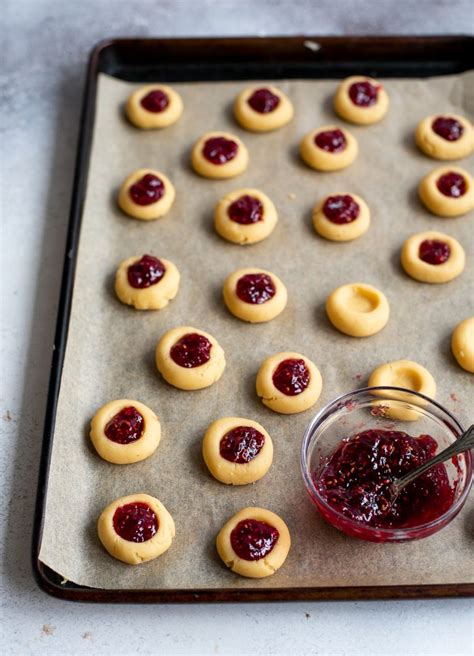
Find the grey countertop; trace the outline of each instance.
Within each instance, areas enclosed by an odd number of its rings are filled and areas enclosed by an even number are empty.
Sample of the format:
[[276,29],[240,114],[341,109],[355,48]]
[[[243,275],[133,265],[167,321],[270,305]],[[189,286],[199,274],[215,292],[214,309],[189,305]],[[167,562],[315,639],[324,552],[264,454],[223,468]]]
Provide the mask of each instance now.
[[472,601],[464,600],[346,603],[313,603],[188,606],[109,606],[71,605],[48,597],[38,590],[32,578],[29,551],[43,419],[70,197],[82,87],[87,56],[94,43],[109,36],[196,36],[302,34],[449,34],[473,32],[473,4],[468,0],[293,0],[122,0],[6,0],[3,7],[4,57],[2,76],[2,278],[2,363],[0,482],[3,491],[0,512],[2,531],[2,628],[0,648],[6,654],[133,654],[367,654],[472,654]]

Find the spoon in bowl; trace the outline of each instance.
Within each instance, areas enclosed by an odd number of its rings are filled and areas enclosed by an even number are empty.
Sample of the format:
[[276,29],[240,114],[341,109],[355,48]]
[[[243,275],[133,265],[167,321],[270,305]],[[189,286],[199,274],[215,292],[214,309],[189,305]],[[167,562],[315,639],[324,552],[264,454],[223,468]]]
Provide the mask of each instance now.
[[392,504],[400,494],[405,487],[434,466],[447,460],[452,457],[468,450],[474,448],[474,423],[454,442],[430,460],[398,479],[394,479],[391,483],[389,489],[389,497]]

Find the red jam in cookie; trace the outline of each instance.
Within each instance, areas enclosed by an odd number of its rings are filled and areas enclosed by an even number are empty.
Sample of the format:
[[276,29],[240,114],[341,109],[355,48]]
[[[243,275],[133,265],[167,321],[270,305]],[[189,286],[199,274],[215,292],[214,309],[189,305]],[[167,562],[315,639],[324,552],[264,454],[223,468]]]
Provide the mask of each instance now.
[[241,558],[248,561],[254,561],[263,558],[271,552],[275,545],[279,537],[279,533],[276,528],[264,522],[253,519],[247,519],[238,523],[231,533],[230,540],[232,548],[237,555]]
[[465,177],[455,172],[449,172],[439,177],[437,181],[437,188],[443,195],[454,198],[458,198],[466,193],[467,187]]
[[345,194],[347,195],[337,195],[328,197],[323,206],[323,213],[331,222],[339,225],[349,223],[358,218],[360,212],[360,208],[357,202],[353,198],[352,196]]
[[135,407],[125,407],[110,420],[105,427],[104,432],[108,439],[116,443],[124,445],[134,442],[142,436],[145,425],[144,418]]
[[420,259],[427,263],[434,265],[438,265],[447,261],[450,256],[450,249],[448,244],[442,241],[436,240],[424,240],[419,247],[419,255]]
[[238,145],[235,141],[227,139],[224,137],[213,137],[204,142],[203,155],[210,163],[217,165],[222,165],[235,158],[238,151]]
[[464,134],[464,127],[459,121],[453,118],[440,116],[433,121],[432,126],[433,131],[447,141],[457,141]]
[[361,107],[369,107],[373,105],[377,102],[379,86],[375,86],[370,82],[366,80],[353,83],[349,89],[349,96],[354,105]]
[[265,440],[264,435],[254,428],[249,426],[239,426],[226,433],[220,442],[219,448],[221,457],[231,462],[242,464],[248,463],[254,459],[263,447]]
[[237,296],[243,301],[250,304],[262,304],[270,300],[276,294],[276,288],[272,279],[269,275],[261,273],[243,275],[238,281],[236,287]]
[[323,499],[333,508],[352,520],[378,528],[405,528],[430,522],[444,514],[454,502],[454,490],[451,488],[445,464],[436,465],[406,487],[392,504],[388,488],[392,481],[403,476],[434,457],[437,447],[436,441],[430,435],[421,435],[415,438],[401,431],[374,429],[343,439],[319,470],[313,473],[313,481]]
[[152,90],[145,96],[141,99],[140,103],[143,108],[150,112],[155,113],[159,113],[163,111],[168,107],[169,103],[169,98],[167,94],[161,90]]
[[280,362],[278,366],[273,374],[272,379],[274,385],[279,391],[288,396],[295,396],[303,392],[308,386],[310,378],[310,373],[303,359],[287,359]]
[[146,503],[140,502],[136,502],[127,504],[118,508],[115,512],[113,518],[113,525],[116,533],[123,539],[131,542],[140,543],[150,540],[157,532],[159,525],[158,519],[155,513]]
[[165,192],[165,188],[163,182],[156,176],[152,174],[146,174],[146,175],[130,187],[129,192],[131,199],[132,197],[133,202],[141,206],[146,206],[156,202],[161,199]]
[[347,143],[344,133],[338,128],[331,130],[318,132],[315,137],[314,142],[318,147],[327,152],[335,153],[343,151],[346,147]]
[[244,195],[228,206],[228,215],[231,220],[237,223],[244,225],[252,224],[263,220],[263,206],[258,198],[248,195]]
[[248,103],[256,112],[264,114],[274,111],[280,102],[280,98],[276,95],[266,88],[261,88],[256,90],[255,90],[248,100]]
[[212,344],[204,335],[193,333],[188,333],[178,340],[172,347],[170,351],[170,356],[175,363],[185,368],[194,368],[202,365],[210,360]]
[[165,271],[165,268],[162,262],[156,257],[149,255],[143,255],[141,259],[128,267],[127,274],[129,284],[134,288],[140,289],[147,288],[158,283],[164,275]]

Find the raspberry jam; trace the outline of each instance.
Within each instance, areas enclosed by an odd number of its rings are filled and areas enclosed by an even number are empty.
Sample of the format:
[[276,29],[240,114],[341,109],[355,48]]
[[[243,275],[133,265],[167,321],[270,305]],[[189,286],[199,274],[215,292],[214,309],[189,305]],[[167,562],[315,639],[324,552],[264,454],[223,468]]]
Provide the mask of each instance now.
[[253,224],[263,220],[263,205],[258,198],[248,195],[243,195],[235,201],[231,203],[227,210],[229,218],[235,222],[244,225]]
[[210,162],[216,165],[222,165],[235,158],[238,151],[238,145],[235,141],[227,139],[224,137],[215,137],[209,139],[204,143],[203,152],[204,157]]
[[165,188],[163,182],[158,177],[153,174],[147,174],[129,188],[129,194],[133,201],[135,203],[141,206],[146,206],[156,202],[161,199],[165,192]]
[[457,141],[464,134],[464,127],[459,121],[453,118],[440,116],[433,121],[432,126],[433,131],[447,141]]
[[228,461],[240,464],[248,463],[254,459],[262,449],[265,442],[265,436],[254,428],[249,426],[239,426],[226,433],[220,442],[219,450],[221,456]]
[[263,558],[271,552],[275,545],[279,537],[279,533],[276,528],[264,522],[253,519],[247,519],[238,523],[231,533],[230,538],[231,545],[235,553],[241,558],[248,561],[254,561]]
[[127,276],[129,284],[134,288],[140,289],[147,288],[158,283],[164,275],[166,270],[162,262],[156,257],[149,255],[143,255],[141,259],[128,267]]
[[113,518],[113,525],[116,533],[125,540],[137,543],[141,543],[149,540],[157,533],[159,525],[158,519],[155,513],[146,503],[140,502],[136,502],[127,504],[118,508],[115,512]]
[[361,107],[369,107],[373,105],[377,102],[379,86],[375,86],[370,82],[366,80],[353,83],[349,88],[349,96],[354,105]]
[[172,347],[170,351],[170,355],[173,361],[180,366],[186,368],[194,368],[202,365],[210,360],[212,344],[204,335],[193,333],[188,333],[178,340]]
[[450,256],[450,248],[448,244],[442,241],[436,240],[424,240],[419,247],[419,255],[420,259],[429,264],[438,265],[447,261]]
[[347,143],[344,133],[339,129],[337,128],[333,130],[323,131],[316,134],[314,141],[318,147],[327,152],[335,153],[343,151],[346,147]]
[[248,103],[256,112],[264,114],[274,111],[280,103],[280,99],[277,95],[273,93],[267,88],[262,88],[255,90],[248,100]]
[[303,392],[308,386],[310,379],[310,373],[303,359],[287,359],[280,362],[273,374],[272,379],[274,385],[279,391],[288,396],[295,396]]
[[140,103],[143,108],[150,112],[155,113],[159,113],[165,110],[168,106],[170,101],[168,95],[164,91],[160,90],[152,90],[145,96],[141,99]]
[[328,197],[323,206],[323,213],[331,222],[340,225],[350,223],[359,217],[360,208],[357,202],[350,195],[346,194],[347,195],[337,195]]
[[444,195],[450,197],[457,198],[465,194],[467,189],[465,177],[455,172],[449,172],[439,177],[436,184],[439,191]]
[[104,432],[108,439],[116,443],[124,445],[134,442],[142,436],[145,425],[144,418],[135,407],[130,406],[124,408],[109,421],[105,427]]
[[268,274],[261,273],[243,275],[238,281],[236,287],[237,296],[243,301],[250,304],[262,304],[270,300],[276,294],[276,288],[272,279]]
[[438,445],[430,435],[421,435],[415,438],[401,431],[375,429],[365,431],[343,440],[331,455],[327,457],[321,468],[313,473],[313,481],[321,497],[335,510],[352,520],[377,528],[406,528],[430,522],[444,514],[454,502],[454,491],[450,485],[445,464],[436,465],[406,487],[392,503],[390,499],[389,488],[392,481],[403,476],[434,457]]

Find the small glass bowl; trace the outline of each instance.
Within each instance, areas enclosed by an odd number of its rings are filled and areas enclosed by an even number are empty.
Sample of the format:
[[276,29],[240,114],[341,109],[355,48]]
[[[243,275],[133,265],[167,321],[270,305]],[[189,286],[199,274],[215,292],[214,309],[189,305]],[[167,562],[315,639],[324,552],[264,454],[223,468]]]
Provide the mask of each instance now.
[[455,459],[445,462],[450,484],[455,490],[454,502],[444,514],[427,523],[406,528],[376,528],[348,518],[327,503],[320,495],[313,482],[312,474],[319,469],[343,438],[348,437],[369,429],[399,430],[414,436],[425,434],[431,435],[438,443],[437,453],[456,440],[463,432],[462,426],[451,413],[433,400],[413,391],[394,387],[376,387],[361,389],[341,396],[327,405],[313,418],[304,435],[301,454],[301,465],[304,482],[311,499],[320,513],[329,523],[350,536],[376,542],[398,542],[426,537],[438,531],[450,522],[460,511],[468,496],[472,481],[472,456],[469,450]]

